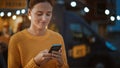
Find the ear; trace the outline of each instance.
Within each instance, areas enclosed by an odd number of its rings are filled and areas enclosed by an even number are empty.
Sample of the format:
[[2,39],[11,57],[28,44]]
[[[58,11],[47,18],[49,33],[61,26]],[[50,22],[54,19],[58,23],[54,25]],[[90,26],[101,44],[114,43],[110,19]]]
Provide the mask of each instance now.
[[31,11],[32,10],[28,9],[28,16],[31,16]]

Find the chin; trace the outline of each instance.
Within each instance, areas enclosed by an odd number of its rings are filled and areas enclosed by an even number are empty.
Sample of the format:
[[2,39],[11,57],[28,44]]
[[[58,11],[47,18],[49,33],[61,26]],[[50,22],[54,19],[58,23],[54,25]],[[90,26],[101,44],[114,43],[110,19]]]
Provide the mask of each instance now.
[[44,30],[48,27],[45,25],[37,25],[37,28],[40,30]]
[[39,27],[38,29],[41,30],[45,30],[47,28],[43,27]]

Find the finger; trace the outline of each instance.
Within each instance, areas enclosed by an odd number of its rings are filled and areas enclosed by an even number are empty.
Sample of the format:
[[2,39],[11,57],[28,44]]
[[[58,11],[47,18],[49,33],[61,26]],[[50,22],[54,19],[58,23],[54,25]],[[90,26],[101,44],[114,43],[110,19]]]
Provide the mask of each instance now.
[[43,64],[47,62],[53,58],[45,57],[44,56],[44,60],[40,63]]
[[53,58],[57,59],[59,63],[59,65],[61,65],[62,67],[63,63],[62,57],[61,53],[57,54],[52,54]]
[[58,51],[52,51],[52,53],[57,54],[61,53]]
[[54,57],[50,57],[46,56],[44,57],[42,57],[43,62],[44,61],[48,61]]
[[61,55],[56,54],[52,54],[52,58],[53,57],[58,59],[61,58]]
[[46,49],[42,51],[45,53],[48,53],[48,49]]
[[44,60],[49,60],[53,58],[51,57],[44,57],[43,56]]
[[53,51],[52,54],[55,54],[61,56],[62,53],[55,51]]
[[44,53],[43,56],[44,57],[52,57],[52,54],[48,53]]
[[62,48],[58,51],[61,53],[62,53]]

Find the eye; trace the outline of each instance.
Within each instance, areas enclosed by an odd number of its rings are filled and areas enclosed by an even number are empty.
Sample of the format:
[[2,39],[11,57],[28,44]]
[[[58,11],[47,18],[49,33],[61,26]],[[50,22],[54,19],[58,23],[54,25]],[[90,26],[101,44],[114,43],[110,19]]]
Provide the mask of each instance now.
[[45,15],[50,16],[53,14],[50,12]]
[[37,16],[42,16],[44,14],[40,13],[37,13]]

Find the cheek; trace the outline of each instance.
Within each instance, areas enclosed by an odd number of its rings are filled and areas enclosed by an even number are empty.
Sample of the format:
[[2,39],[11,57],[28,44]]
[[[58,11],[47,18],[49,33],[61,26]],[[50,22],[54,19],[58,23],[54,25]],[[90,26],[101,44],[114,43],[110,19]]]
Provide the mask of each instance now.
[[34,14],[36,13],[32,13],[31,16],[31,20],[36,21],[38,17]]
[[46,18],[48,19],[45,21],[50,22],[50,18]]
[[31,17],[31,21],[36,22],[40,19],[37,18],[39,17],[33,16]]
[[33,17],[33,19],[31,16],[31,24],[35,25],[39,24],[38,23],[37,19]]
[[47,21],[50,22],[51,18],[50,16],[49,18],[48,16]]

